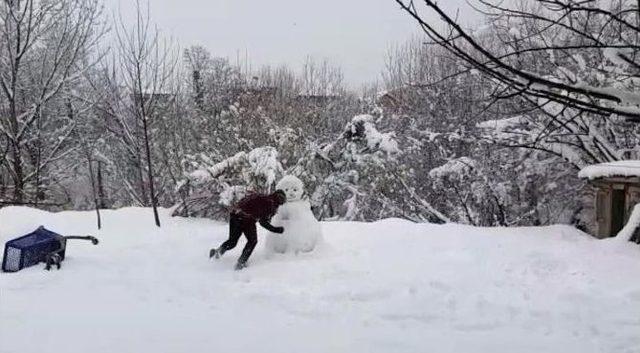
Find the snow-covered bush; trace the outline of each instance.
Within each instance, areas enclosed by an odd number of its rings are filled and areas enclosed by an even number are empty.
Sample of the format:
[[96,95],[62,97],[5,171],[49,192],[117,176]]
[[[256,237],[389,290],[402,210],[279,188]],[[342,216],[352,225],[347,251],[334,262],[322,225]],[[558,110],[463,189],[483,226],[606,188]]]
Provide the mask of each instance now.
[[259,192],[267,192],[272,191],[277,179],[282,173],[283,169],[279,159],[279,153],[274,147],[267,146],[254,149],[248,152],[240,152],[221,161],[213,163],[210,159],[202,155],[196,160],[191,161],[191,172],[186,173],[185,177],[178,187],[179,191],[183,192],[184,199],[176,210],[174,214],[187,215],[204,215],[222,218],[230,206],[250,191]]
[[397,141],[395,139],[395,132],[381,133],[376,129],[373,116],[368,114],[355,116],[345,129],[345,137],[353,141],[360,139],[366,142],[366,146],[372,151],[382,151],[389,155],[392,154],[399,153],[399,149]]
[[322,219],[372,220],[380,218],[380,214],[390,214],[389,209],[394,207],[388,200],[388,195],[394,191],[389,186],[393,179],[392,166],[401,150],[393,132],[380,132],[377,127],[377,122],[384,120],[383,116],[377,119],[372,115],[356,115],[356,116],[346,123],[342,132],[331,140],[323,144],[310,144],[306,158],[301,159],[294,169],[304,178],[310,179],[306,184],[312,188],[311,201],[317,216]]

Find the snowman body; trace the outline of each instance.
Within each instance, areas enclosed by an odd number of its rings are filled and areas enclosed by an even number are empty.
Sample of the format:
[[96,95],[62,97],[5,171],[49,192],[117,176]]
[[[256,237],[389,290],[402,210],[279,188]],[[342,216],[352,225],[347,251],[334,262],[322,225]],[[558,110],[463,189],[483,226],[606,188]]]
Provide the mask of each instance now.
[[274,226],[281,226],[285,228],[284,233],[280,234],[269,232],[267,236],[266,245],[267,251],[278,253],[289,253],[308,252],[313,251],[322,239],[322,233],[320,224],[313,215],[309,201],[302,198],[303,190],[303,184],[298,178],[291,176],[286,176],[277,184],[276,188],[284,191],[287,196],[287,202],[279,207],[278,211],[271,221]]

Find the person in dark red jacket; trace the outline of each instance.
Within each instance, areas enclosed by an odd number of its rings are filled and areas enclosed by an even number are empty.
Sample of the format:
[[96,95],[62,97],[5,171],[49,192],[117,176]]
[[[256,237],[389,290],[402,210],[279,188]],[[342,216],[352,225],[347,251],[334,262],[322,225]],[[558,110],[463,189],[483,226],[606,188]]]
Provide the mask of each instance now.
[[286,202],[286,195],[282,190],[278,190],[270,195],[256,194],[249,194],[236,203],[231,209],[230,214],[230,228],[229,239],[222,244],[219,248],[210,250],[210,257],[220,258],[225,252],[235,247],[240,237],[244,232],[247,242],[237,262],[235,269],[239,270],[245,267],[248,259],[257,244],[257,237],[256,222],[259,222],[261,226],[270,231],[276,233],[284,233],[284,227],[275,227],[270,224],[270,219],[274,216],[277,211],[278,207]]

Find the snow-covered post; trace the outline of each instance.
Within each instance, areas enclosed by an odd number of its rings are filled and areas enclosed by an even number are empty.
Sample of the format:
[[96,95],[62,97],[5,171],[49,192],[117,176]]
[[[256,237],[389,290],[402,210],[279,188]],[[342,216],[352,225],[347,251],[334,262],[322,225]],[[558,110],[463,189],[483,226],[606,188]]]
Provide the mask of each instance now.
[[626,224],[618,233],[615,238],[621,242],[634,241],[632,242],[640,243],[640,204],[636,204],[633,209],[629,218]]

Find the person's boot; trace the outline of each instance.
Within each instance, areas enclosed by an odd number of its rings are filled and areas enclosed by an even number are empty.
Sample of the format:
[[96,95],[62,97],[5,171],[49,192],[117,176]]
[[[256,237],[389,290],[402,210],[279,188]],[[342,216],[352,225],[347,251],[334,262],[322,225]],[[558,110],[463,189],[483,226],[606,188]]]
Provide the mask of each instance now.
[[239,262],[241,261],[237,262],[235,266],[235,270],[241,270],[247,267],[247,263],[245,262]]
[[215,248],[214,248],[210,250],[210,252],[209,257],[212,258],[218,259],[220,258],[222,254],[220,250]]

